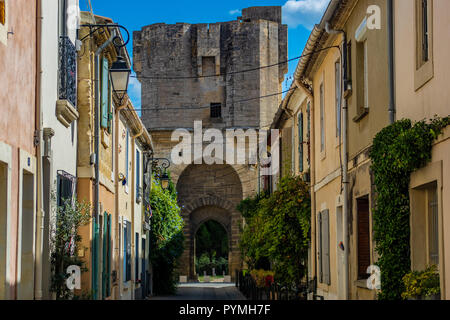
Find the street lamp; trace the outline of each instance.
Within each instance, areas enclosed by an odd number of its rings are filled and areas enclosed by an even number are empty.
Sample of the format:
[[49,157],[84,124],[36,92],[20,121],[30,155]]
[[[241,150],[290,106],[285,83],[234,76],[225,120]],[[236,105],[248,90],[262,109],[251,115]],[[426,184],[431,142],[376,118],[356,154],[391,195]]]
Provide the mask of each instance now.
[[[167,173],[167,170],[170,166],[170,161],[166,158],[154,158],[152,157],[149,159],[152,166],[152,171],[156,171],[157,169],[161,174],[162,172],[160,179],[161,183],[161,187],[165,190],[167,190],[169,186],[169,177]],[[161,162],[160,166],[158,163]]]
[[161,178],[160,181],[161,179],[161,185],[164,190],[167,190],[169,186],[169,177],[167,173],[165,171]]
[[123,100],[127,92],[128,86],[131,70],[127,65],[126,61],[120,56],[118,56],[116,61],[114,62],[109,70],[113,93],[114,93],[121,103]]

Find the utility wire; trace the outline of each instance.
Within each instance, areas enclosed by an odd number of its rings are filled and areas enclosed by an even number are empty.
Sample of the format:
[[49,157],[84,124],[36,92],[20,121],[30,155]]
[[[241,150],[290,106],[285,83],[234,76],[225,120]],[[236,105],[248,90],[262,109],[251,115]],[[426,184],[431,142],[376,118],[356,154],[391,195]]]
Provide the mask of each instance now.
[[273,67],[288,63],[292,61],[300,59],[304,57],[309,56],[338,46],[331,46],[329,47],[323,48],[319,50],[293,58],[289,59],[285,61],[269,65],[258,67],[236,71],[221,73],[212,75],[192,76],[171,77],[169,76],[140,76],[140,77],[133,75],[131,77],[139,79],[162,80],[176,80],[197,79],[218,77],[237,74],[242,73],[250,72],[254,71]]
[[[204,109],[208,109],[211,107],[209,106],[204,106],[200,107],[178,107],[170,108],[170,107],[162,109],[160,108],[134,108],[133,110],[137,111],[141,111],[162,110],[166,111],[177,110],[193,110]],[[281,92],[258,97],[245,99],[236,101],[231,102],[233,103],[240,103],[255,100],[271,97],[281,95],[290,91],[295,90],[296,90],[296,88],[292,88],[288,90],[286,90]]]

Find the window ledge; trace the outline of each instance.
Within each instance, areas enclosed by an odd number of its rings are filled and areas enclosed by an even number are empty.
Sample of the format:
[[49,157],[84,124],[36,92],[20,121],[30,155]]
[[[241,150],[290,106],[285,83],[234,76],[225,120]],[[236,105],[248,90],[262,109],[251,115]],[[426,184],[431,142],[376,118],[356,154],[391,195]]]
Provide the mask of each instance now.
[[67,128],[71,125],[71,123],[79,118],[79,114],[78,112],[72,105],[68,100],[57,100],[56,105],[56,116],[59,121]]
[[417,91],[421,88],[427,83],[434,77],[434,72],[433,63],[432,59],[421,66],[419,69],[415,70],[414,79],[415,91]]
[[360,280],[356,280],[354,284],[357,286],[355,287],[361,288],[368,289],[367,284],[367,279],[358,279]]
[[361,109],[360,113],[355,116],[352,120],[354,121],[352,122],[358,122],[363,119],[367,114],[368,116],[369,110],[370,109],[365,107]]

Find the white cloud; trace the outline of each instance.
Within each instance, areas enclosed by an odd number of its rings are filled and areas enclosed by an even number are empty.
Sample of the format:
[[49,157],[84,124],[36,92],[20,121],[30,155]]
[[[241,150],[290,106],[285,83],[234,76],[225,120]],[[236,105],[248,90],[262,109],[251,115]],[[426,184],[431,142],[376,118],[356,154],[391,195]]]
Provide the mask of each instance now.
[[233,10],[230,10],[229,13],[230,15],[234,15],[242,13],[241,12],[241,10],[237,9]]
[[287,24],[291,28],[295,28],[301,25],[310,30],[313,28],[316,23],[319,23],[322,16],[330,0],[288,0],[284,5],[282,9],[283,11],[283,22]]

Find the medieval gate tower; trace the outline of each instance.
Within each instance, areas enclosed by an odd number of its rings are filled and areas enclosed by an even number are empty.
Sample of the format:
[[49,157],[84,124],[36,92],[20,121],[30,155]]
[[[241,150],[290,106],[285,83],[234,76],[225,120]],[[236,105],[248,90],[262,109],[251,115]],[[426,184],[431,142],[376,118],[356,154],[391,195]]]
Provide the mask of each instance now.
[[[141,31],[134,32],[134,69],[142,86],[142,120],[152,135],[155,149],[155,157],[165,157],[171,159],[172,148],[180,142],[171,140],[172,132],[180,127],[193,133],[195,121],[203,121],[203,129],[212,128],[224,131],[228,129],[257,129],[268,128],[281,101],[281,95],[258,98],[280,92],[282,83],[287,70],[287,26],[281,23],[281,7],[252,7],[243,9],[241,17],[234,21],[208,24],[195,24],[179,23],[172,25],[160,23],[143,27]],[[240,201],[258,191],[258,169],[250,165],[208,164],[192,164],[171,165],[170,170],[176,187],[185,225],[184,233],[186,237],[185,249],[181,263],[181,273],[195,279],[195,235],[199,227],[208,220],[216,220],[227,230],[229,242],[229,269],[232,276],[242,265],[238,244],[239,236],[239,224],[242,218],[236,207]]]

